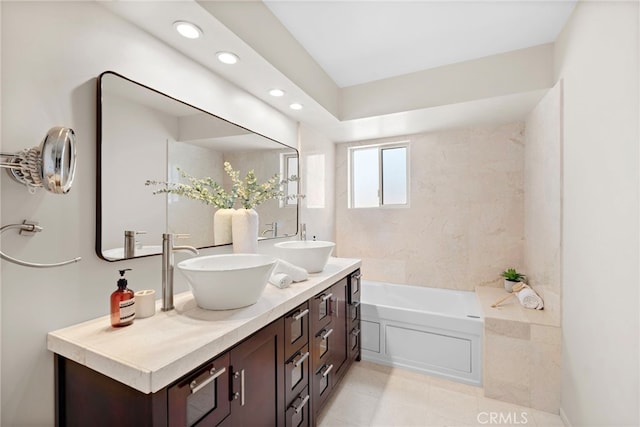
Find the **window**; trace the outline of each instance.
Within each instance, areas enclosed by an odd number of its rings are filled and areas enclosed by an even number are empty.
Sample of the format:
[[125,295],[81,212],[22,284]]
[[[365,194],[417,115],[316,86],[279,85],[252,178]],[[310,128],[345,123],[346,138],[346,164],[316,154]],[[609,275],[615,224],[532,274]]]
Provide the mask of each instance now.
[[364,208],[390,206],[408,206],[408,142],[396,143],[371,146],[353,147],[349,149],[350,185],[350,208]]
[[[282,167],[282,179],[287,179],[293,176],[299,177],[298,172],[298,157],[297,153],[288,153],[282,155],[281,163]],[[298,187],[299,181],[289,181],[285,186],[284,190],[287,198],[282,201],[281,207],[292,206],[296,206],[298,203],[298,197],[291,197],[299,194]]]

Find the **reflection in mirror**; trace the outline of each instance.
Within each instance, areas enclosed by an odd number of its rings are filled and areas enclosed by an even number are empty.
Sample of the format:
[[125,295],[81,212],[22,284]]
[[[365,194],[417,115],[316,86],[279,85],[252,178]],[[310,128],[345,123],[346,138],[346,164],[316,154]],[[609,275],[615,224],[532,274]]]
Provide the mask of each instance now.
[[[179,243],[201,248],[214,246],[216,239],[213,228],[214,206],[171,194],[153,194],[153,188],[144,185],[146,181],[187,182],[178,169],[198,178],[210,177],[230,190],[231,183],[224,171],[223,162],[228,162],[243,176],[252,169],[260,183],[277,174],[284,177],[298,174],[298,154],[296,150],[189,105],[112,72],[104,72],[98,80],[98,168],[96,249],[99,256],[110,261],[161,253],[162,233],[190,234]],[[260,238],[286,237],[297,234],[298,213],[297,199],[283,201],[270,200],[257,207],[260,220]],[[297,194],[297,183],[290,183],[296,188],[287,188],[288,194]]]

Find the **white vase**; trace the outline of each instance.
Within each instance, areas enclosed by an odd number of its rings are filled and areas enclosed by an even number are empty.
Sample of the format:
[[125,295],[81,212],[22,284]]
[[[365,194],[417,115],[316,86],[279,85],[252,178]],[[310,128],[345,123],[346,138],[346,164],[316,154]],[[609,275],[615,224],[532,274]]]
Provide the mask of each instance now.
[[214,236],[214,245],[223,245],[232,243],[232,216],[236,209],[231,208],[227,209],[218,209],[214,214],[213,224]]
[[504,279],[504,286],[506,291],[509,292],[513,292],[513,286],[519,283],[519,281],[513,281],[506,279]]
[[232,229],[233,249],[234,253],[257,253],[258,249],[258,228],[259,222],[258,213],[253,209],[238,209],[233,213],[232,220]]

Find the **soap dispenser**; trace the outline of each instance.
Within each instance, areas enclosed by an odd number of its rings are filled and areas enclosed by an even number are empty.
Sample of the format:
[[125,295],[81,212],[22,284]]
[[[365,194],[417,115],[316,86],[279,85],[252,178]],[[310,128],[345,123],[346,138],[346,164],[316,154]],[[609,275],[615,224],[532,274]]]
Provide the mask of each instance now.
[[124,277],[125,272],[132,269],[124,269],[119,271],[120,275],[121,276],[117,283],[118,289],[111,294],[110,304],[111,314],[111,325],[114,327],[120,327],[130,325],[133,321],[135,317],[135,296],[133,291],[127,288],[127,281]]

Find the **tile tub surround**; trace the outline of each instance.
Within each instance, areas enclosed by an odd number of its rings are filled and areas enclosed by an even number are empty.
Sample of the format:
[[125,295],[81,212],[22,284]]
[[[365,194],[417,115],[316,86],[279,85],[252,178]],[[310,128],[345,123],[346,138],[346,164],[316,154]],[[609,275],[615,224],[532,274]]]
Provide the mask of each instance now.
[[550,311],[525,309],[514,296],[497,307],[492,309],[491,304],[506,294],[503,289],[491,287],[477,287],[476,292],[484,317],[484,335],[483,376],[484,396],[552,413],[558,414],[560,409],[561,351],[561,332],[559,313]]
[[525,230],[523,270],[527,273],[527,283],[538,292],[545,302],[545,310],[559,315],[561,311],[561,273],[562,207],[562,98],[563,84],[561,80],[546,94],[532,112],[527,116],[526,128],[524,182]]
[[[473,291],[475,285],[499,281],[497,274],[507,266],[519,266],[523,265],[524,211],[524,123],[512,123],[499,126],[482,126],[336,145],[336,232],[337,256],[361,258],[367,280]],[[410,152],[410,206],[399,208],[369,209],[348,209],[348,161],[347,148],[352,146],[403,141],[408,139]]]
[[283,315],[300,304],[360,267],[360,259],[331,258],[323,272],[311,275],[308,281],[297,283],[283,290],[268,285],[258,303],[242,309],[223,311],[209,311],[198,308],[190,291],[175,296],[175,311],[161,312],[158,303],[155,317],[135,320],[133,324],[123,328],[115,329],[110,326],[109,315],[48,333],[47,344],[49,350],[114,379],[144,393],[154,393]]

